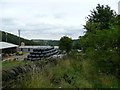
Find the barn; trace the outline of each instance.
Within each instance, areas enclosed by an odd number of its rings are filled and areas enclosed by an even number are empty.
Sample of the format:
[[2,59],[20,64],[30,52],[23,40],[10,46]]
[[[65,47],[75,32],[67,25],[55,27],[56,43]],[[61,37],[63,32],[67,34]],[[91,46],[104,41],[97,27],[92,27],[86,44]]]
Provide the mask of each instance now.
[[17,51],[18,45],[12,44],[13,43],[4,42],[0,42],[0,54],[1,52],[0,58],[4,57],[6,53],[7,54],[9,55],[15,53]]

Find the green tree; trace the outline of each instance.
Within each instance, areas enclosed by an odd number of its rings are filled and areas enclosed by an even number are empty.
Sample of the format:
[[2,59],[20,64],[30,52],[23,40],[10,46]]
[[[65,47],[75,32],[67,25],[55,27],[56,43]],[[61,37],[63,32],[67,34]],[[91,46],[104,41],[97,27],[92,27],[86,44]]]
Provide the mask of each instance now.
[[[88,31],[92,31],[93,28],[100,29],[101,30],[106,29],[110,29],[110,24],[115,24],[116,13],[113,9],[112,11],[111,9],[107,4],[106,6],[98,4],[95,9],[94,8],[92,12],[91,10],[91,15],[88,15],[87,19],[89,20],[87,21],[85,27],[84,25],[85,29],[87,29]],[[93,26],[95,27],[92,27]]]
[[61,37],[61,38],[59,42],[59,46],[60,50],[65,51],[68,53],[69,53],[72,48],[72,39],[66,36],[65,36]]
[[79,39],[77,40],[73,40],[73,49],[81,49],[80,40]]
[[119,31],[120,33],[120,28],[117,28],[117,25],[120,26],[119,22],[120,18],[116,16],[113,10],[112,11],[108,5],[105,6],[101,5],[98,4],[95,11],[94,9],[91,14],[92,15],[89,15],[88,21],[86,23],[85,27],[87,30],[86,34],[82,37],[80,39],[80,43],[82,48],[86,55],[89,59],[94,61],[96,67],[99,71],[103,73],[115,75],[116,77],[120,78],[120,43],[120,38]]

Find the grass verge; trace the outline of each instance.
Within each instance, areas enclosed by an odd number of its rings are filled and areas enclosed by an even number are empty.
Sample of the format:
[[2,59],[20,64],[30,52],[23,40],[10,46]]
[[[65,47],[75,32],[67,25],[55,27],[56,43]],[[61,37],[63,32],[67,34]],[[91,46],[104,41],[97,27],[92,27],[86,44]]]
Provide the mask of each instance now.
[[107,75],[100,72],[96,68],[93,61],[86,59],[86,58],[82,53],[80,54],[74,54],[77,55],[72,57],[70,56],[66,58],[61,60],[56,60],[58,61],[54,64],[52,63],[51,65],[50,63],[45,66],[41,71],[34,72],[29,74],[26,74],[26,76],[18,79],[15,83],[17,85],[14,87],[25,88],[120,88],[119,84],[120,84],[119,80],[114,76],[110,75]]

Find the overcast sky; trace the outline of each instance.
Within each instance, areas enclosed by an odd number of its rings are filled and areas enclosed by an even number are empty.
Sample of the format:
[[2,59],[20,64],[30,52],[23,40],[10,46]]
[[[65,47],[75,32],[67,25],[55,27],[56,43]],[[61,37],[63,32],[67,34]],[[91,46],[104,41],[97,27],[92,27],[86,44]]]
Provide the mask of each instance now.
[[108,5],[114,10],[117,12],[118,12],[118,1],[120,0],[0,0],[0,10],[2,15],[0,15],[0,17],[2,20],[2,24],[0,27],[0,28],[2,31],[6,31],[13,34],[18,35],[18,29],[22,30],[21,31],[21,36],[27,39],[52,39],[57,40],[61,38],[62,36],[66,35],[72,38],[72,39],[76,39],[80,36],[84,35],[84,31],[83,26],[85,23],[85,17],[86,17],[90,14],[90,10],[93,10],[96,6],[98,3],[106,5]]

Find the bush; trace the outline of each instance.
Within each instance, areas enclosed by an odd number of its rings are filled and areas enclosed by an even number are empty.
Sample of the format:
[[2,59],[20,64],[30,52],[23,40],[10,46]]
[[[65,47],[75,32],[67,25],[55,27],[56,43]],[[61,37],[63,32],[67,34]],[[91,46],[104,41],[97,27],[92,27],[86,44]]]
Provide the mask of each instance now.
[[23,55],[23,52],[22,51],[18,51],[17,53],[16,51],[16,55]]

